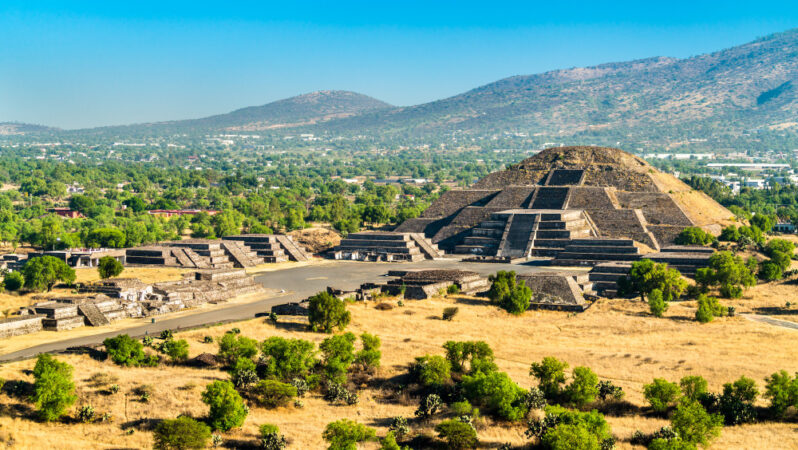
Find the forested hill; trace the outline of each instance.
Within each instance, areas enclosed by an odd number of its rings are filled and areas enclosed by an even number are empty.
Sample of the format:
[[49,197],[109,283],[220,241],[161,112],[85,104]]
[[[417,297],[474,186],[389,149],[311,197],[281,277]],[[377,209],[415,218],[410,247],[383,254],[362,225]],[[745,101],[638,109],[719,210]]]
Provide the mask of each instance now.
[[353,131],[360,133],[374,132],[407,135],[434,135],[458,130],[468,133],[478,133],[504,131],[541,132],[571,135],[578,133],[644,133],[647,127],[669,130],[689,128],[740,132],[747,129],[763,127],[795,129],[798,110],[798,28],[732,48],[684,59],[658,57],[641,60],[506,78],[453,97],[421,105],[369,113],[346,119],[329,122],[317,127],[338,132]]

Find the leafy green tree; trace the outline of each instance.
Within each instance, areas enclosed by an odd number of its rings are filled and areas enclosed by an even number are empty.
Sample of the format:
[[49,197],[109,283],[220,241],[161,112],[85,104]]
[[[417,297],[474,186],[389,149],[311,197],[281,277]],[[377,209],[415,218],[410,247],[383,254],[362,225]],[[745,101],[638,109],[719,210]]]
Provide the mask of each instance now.
[[545,408],[546,416],[541,420],[533,420],[529,425],[526,436],[539,438],[542,448],[562,450],[572,449],[597,450],[614,447],[614,441],[610,428],[603,415],[594,410],[590,412],[583,412],[570,410],[557,406],[549,406]]
[[74,282],[76,278],[75,271],[63,261],[57,258],[46,255],[40,257],[30,258],[23,267],[22,272],[24,279],[24,287],[29,290],[36,291],[50,291],[58,281],[70,284]]
[[147,355],[143,350],[143,344],[139,341],[130,337],[126,334],[122,334],[115,337],[106,339],[102,342],[111,360],[117,364],[130,367],[141,366],[156,366],[158,361],[154,355]]
[[35,404],[39,415],[43,420],[54,421],[61,417],[76,400],[75,387],[72,377],[73,368],[68,364],[57,360],[48,354],[40,354],[33,371],[34,379],[33,393],[32,400]]
[[662,292],[658,289],[654,289],[649,293],[648,298],[648,302],[651,313],[656,317],[661,318],[663,314],[668,308],[668,303],[664,300]]
[[322,435],[323,439],[329,443],[328,450],[356,450],[357,443],[375,439],[376,433],[374,429],[355,422],[348,419],[340,419],[327,425]]
[[262,356],[259,361],[259,371],[262,377],[267,378],[273,377],[285,381],[289,381],[295,378],[306,378],[317,362],[315,344],[309,341],[298,339],[287,339],[280,337],[274,336],[265,340],[261,345]]
[[160,422],[156,426],[154,432],[154,448],[161,450],[174,450],[203,449],[207,447],[208,442],[211,438],[211,430],[207,425],[192,418],[187,416],[180,416],[175,419],[167,419]]
[[449,361],[454,372],[471,374],[477,371],[492,371],[497,369],[494,360],[494,355],[493,351],[487,343],[483,341],[447,341],[443,346],[446,351],[447,358]]
[[700,376],[695,375],[693,376],[686,376],[681,379],[679,383],[683,396],[688,399],[694,401],[698,401],[704,394],[708,393],[708,385],[707,380]]
[[309,299],[309,303],[308,314],[310,326],[313,331],[319,332],[332,333],[335,329],[344,330],[351,320],[351,315],[346,309],[345,302],[333,296],[329,293],[325,291],[317,294]]
[[751,219],[751,225],[755,226],[761,230],[765,233],[769,233],[777,222],[776,217],[762,214],[755,214]]
[[683,280],[679,271],[668,267],[666,263],[657,263],[647,258],[633,262],[628,276],[619,283],[622,293],[627,294],[638,293],[642,301],[646,301],[646,296],[654,290],[658,290],[662,293],[664,302],[668,302],[677,299],[686,291],[687,283]]
[[162,352],[169,356],[172,361],[175,362],[184,361],[188,359],[189,351],[189,343],[184,339],[177,340],[169,339],[162,344]]
[[560,361],[553,357],[549,356],[544,358],[540,363],[532,363],[530,371],[530,374],[538,379],[538,387],[549,400],[555,399],[561,394],[561,386],[565,381],[565,376],[564,371],[568,366],[567,362]]
[[587,404],[593,402],[598,394],[598,377],[590,368],[580,366],[573,369],[571,383],[565,387],[564,392],[566,398],[577,407],[582,407]]
[[488,293],[491,302],[512,314],[517,315],[521,314],[526,311],[529,307],[532,295],[531,289],[526,286],[524,281],[518,282],[514,271],[507,272],[503,271],[499,271],[496,275],[488,278],[492,283],[491,287]]
[[698,283],[704,286],[708,286],[719,285],[721,294],[727,297],[735,298],[742,295],[742,289],[752,286],[756,284],[756,280],[750,267],[738,256],[732,255],[730,252],[724,251],[713,254],[708,261],[708,267],[698,269],[695,278]]
[[218,380],[209,384],[203,392],[201,397],[203,402],[210,407],[209,416],[209,423],[212,429],[226,431],[238,427],[242,425],[248,413],[248,409],[231,382]]
[[[131,209],[135,213],[139,213],[145,211],[146,205],[144,201],[140,197],[136,196],[133,196],[122,202],[124,203],[122,204],[128,207],[127,208]],[[173,209],[171,208],[153,208],[156,209]]]
[[699,227],[687,227],[676,237],[675,242],[678,245],[699,245],[703,246],[711,244],[716,238]]
[[69,208],[72,210],[77,211],[85,215],[95,206],[95,202],[92,198],[85,195],[75,195],[70,198],[69,203]]
[[126,237],[125,233],[118,229],[114,228],[98,228],[88,232],[85,241],[86,245],[90,247],[113,248],[121,248],[125,247],[126,241]]
[[485,408],[489,412],[503,419],[512,421],[521,420],[526,416],[527,410],[524,404],[526,392],[510,379],[506,373],[494,371],[488,373],[478,372],[472,375],[464,375],[462,382],[463,393],[471,402]]
[[121,262],[114,258],[110,256],[105,256],[100,259],[97,268],[101,278],[104,279],[115,277],[121,274],[124,268]]
[[661,413],[665,411],[676,402],[679,397],[680,391],[680,387],[676,383],[672,383],[662,378],[655,378],[652,384],[644,385],[644,395],[654,411]]
[[476,431],[472,425],[457,419],[448,419],[436,425],[435,430],[438,434],[440,438],[446,441],[447,448],[452,449],[461,449],[476,448],[478,441]]
[[782,370],[774,373],[766,379],[766,389],[763,397],[770,399],[770,409],[778,416],[783,417],[787,408],[792,407],[798,408],[798,372],[793,379],[786,371]]
[[326,379],[332,383],[341,384],[346,383],[346,376],[350,366],[355,358],[354,349],[355,335],[351,333],[340,334],[333,336],[322,341],[319,347],[322,354],[323,371]]
[[218,343],[219,349],[218,356],[228,364],[233,364],[239,358],[252,358],[258,354],[258,341],[244,336],[239,336],[234,333],[227,332],[220,338]]
[[683,441],[697,445],[708,445],[711,440],[719,435],[723,422],[722,416],[717,415],[711,415],[697,402],[684,399],[677,407],[671,419],[673,429]]
[[22,275],[18,272],[10,272],[5,275],[3,282],[3,288],[8,291],[14,292],[19,290],[24,284],[24,279]]
[[233,364],[230,370],[231,381],[237,389],[247,389],[253,384],[259,381],[258,375],[256,371],[256,364],[252,359],[241,357],[239,357]]
[[264,406],[271,408],[286,406],[298,395],[297,388],[289,384],[280,382],[275,380],[261,380],[252,388],[252,393],[258,404]]
[[758,277],[763,280],[768,281],[774,281],[779,280],[783,278],[783,272],[780,264],[772,260],[766,260],[761,262],[759,266]]
[[239,234],[241,230],[243,216],[238,211],[232,210],[225,210],[213,215],[210,220],[213,227],[215,236],[220,237]]
[[711,321],[716,317],[720,317],[728,315],[728,309],[720,304],[717,298],[708,296],[705,294],[700,294],[697,300],[698,307],[695,314],[696,320],[702,323],[707,323]]
[[451,363],[445,358],[438,355],[427,355],[416,358],[415,369],[419,381],[422,385],[430,387],[436,387],[443,386],[451,380]]
[[382,354],[380,350],[381,342],[379,337],[368,333],[363,333],[360,337],[362,346],[362,350],[358,351],[355,356],[355,363],[356,363],[368,369],[374,369],[379,367]]

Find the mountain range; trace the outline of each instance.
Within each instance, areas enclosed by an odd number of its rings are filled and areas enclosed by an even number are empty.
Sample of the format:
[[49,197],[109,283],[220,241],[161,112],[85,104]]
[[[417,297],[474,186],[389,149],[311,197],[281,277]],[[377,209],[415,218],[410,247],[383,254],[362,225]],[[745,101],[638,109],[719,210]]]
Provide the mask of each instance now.
[[395,107],[374,98],[348,91],[320,91],[207,118],[80,130],[88,133],[146,135],[198,131],[227,131],[288,133],[307,132],[323,135],[358,135],[426,139],[459,133],[472,136],[506,132],[568,136],[636,136],[641,139],[653,134],[698,135],[704,133],[736,134],[756,129],[783,130],[792,133],[798,132],[798,28],[765,37],[743,45],[683,59],[661,57],[552,71],[540,74],[509,77],[452,97],[414,106]]

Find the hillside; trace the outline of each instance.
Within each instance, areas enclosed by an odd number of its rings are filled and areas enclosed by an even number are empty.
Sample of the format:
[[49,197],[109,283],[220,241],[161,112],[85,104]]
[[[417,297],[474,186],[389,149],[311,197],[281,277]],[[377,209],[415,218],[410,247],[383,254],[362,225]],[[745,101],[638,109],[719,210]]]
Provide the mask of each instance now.
[[7,135],[23,135],[37,133],[56,131],[56,129],[44,126],[32,124],[12,122],[0,122],[0,136]]

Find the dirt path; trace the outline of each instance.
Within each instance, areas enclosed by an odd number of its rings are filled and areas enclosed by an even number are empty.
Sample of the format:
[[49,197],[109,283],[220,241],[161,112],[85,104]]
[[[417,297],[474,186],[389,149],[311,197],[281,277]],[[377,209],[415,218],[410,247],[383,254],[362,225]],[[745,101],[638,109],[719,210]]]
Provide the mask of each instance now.
[[747,319],[756,322],[763,323],[775,326],[789,329],[798,330],[798,323],[774,318],[767,316],[755,314],[741,314]]

